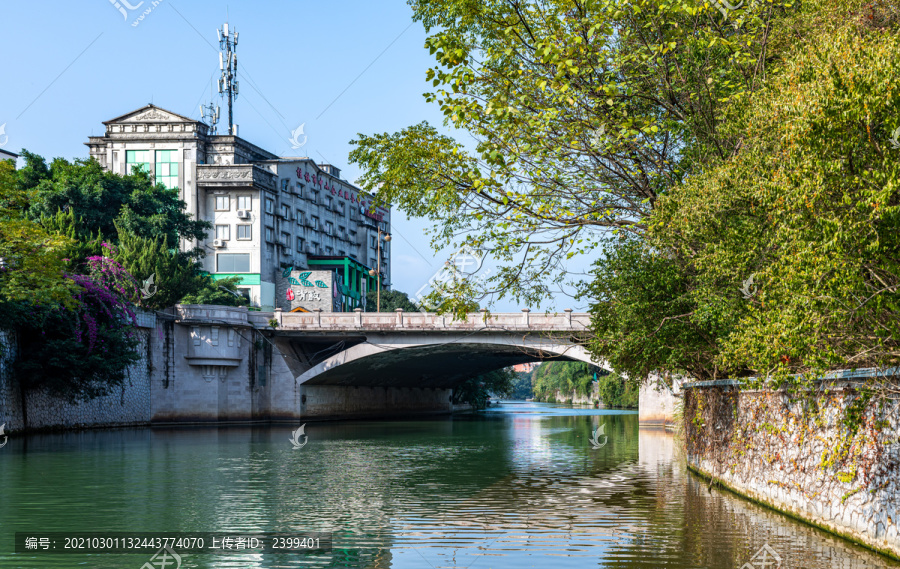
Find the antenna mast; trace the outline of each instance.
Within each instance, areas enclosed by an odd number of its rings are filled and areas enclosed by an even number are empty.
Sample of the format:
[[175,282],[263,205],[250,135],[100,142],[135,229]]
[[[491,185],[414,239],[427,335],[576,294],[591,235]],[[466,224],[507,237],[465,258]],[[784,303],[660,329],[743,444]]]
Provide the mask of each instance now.
[[233,119],[233,101],[237,98],[239,91],[239,85],[236,79],[237,65],[236,48],[238,44],[238,31],[230,30],[227,21],[221,29],[216,29],[220,46],[219,62],[220,64],[221,76],[218,82],[219,94],[227,98],[228,106],[228,134],[237,135],[237,131]]
[[217,124],[219,120],[219,106],[212,103],[207,104],[209,105],[200,105],[201,117],[202,120],[211,127],[211,134],[217,134]]

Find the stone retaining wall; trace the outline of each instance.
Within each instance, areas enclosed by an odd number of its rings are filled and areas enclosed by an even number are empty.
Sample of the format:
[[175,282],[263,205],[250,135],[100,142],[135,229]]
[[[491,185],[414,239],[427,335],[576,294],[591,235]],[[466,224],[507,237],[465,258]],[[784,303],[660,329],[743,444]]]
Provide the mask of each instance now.
[[11,434],[25,429],[32,430],[44,429],[129,426],[149,424],[151,403],[150,396],[151,375],[155,366],[153,359],[158,350],[154,350],[155,319],[152,313],[139,313],[138,318],[141,360],[130,366],[122,386],[113,390],[112,394],[82,403],[70,403],[43,391],[31,391],[26,395],[24,414],[21,394],[12,376],[10,368],[16,355],[16,337],[14,332],[0,330],[0,424],[6,423],[6,431]]
[[687,461],[691,469],[738,493],[790,515],[893,557],[900,558],[900,441],[900,400],[896,393],[870,396],[860,389],[861,384],[837,386],[808,396],[769,391],[742,391],[726,382],[716,382],[712,385],[690,385],[684,392],[684,420]]

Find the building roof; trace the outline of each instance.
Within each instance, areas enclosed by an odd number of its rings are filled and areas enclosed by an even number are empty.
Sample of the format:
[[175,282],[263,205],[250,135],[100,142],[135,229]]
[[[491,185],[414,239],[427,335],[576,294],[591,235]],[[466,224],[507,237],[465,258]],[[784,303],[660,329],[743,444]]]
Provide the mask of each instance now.
[[10,151],[4,150],[5,149],[0,148],[0,154],[4,154],[9,156],[12,157],[17,158],[20,156],[19,155]]
[[122,115],[113,119],[103,122],[102,124],[107,125],[118,122],[120,122],[134,115],[141,114],[153,110],[173,116],[175,118],[185,122],[203,122],[187,117],[183,116],[163,108],[151,104],[150,104]]

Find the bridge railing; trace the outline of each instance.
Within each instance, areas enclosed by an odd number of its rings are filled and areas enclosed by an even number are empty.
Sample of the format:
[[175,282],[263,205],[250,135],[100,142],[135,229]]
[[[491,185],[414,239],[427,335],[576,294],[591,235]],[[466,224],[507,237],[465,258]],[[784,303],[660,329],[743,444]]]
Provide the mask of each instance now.
[[567,310],[560,313],[531,313],[527,310],[520,313],[471,313],[463,320],[454,319],[452,315],[441,315],[430,313],[397,311],[393,313],[376,313],[364,312],[338,313],[316,312],[311,313],[253,312],[248,313],[248,323],[259,328],[269,327],[271,319],[277,321],[279,329],[296,330],[391,330],[406,329],[437,330],[442,329],[457,330],[497,329],[562,331],[567,330],[584,330],[589,326],[590,315]]

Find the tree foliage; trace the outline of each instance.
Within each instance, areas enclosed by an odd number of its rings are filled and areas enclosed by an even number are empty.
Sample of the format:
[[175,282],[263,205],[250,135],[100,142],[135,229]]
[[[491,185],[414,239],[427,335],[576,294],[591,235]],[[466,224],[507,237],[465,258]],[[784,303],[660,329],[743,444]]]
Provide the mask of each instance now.
[[900,256],[900,196],[898,192],[900,95],[892,86],[900,67],[900,36],[896,33],[899,9],[895,3],[855,3],[824,1],[805,5],[798,17],[817,33],[798,36],[792,46],[781,51],[782,63],[753,97],[732,102],[725,125],[741,142],[739,151],[709,164],[661,197],[648,220],[649,229],[640,243],[618,243],[596,270],[597,281],[586,291],[596,299],[594,320],[595,350],[624,372],[638,374],[654,369],[681,371],[700,379],[734,376],[779,377],[800,373],[799,381],[806,381],[831,368],[895,366],[900,359]]
[[204,304],[230,306],[246,306],[250,303],[247,298],[238,292],[238,287],[242,280],[240,276],[230,277],[216,280],[206,274],[200,278],[201,285],[196,292],[185,296],[181,301],[182,304]]
[[[380,304],[381,312],[394,312],[398,307],[406,311],[418,311],[418,307],[410,300],[407,293],[395,290],[380,290]],[[376,312],[378,303],[377,291],[369,291],[366,295],[366,303],[365,312]]]
[[582,362],[557,361],[559,362],[546,362],[536,367],[533,373],[533,390],[535,400],[555,402],[559,391],[563,396],[570,396],[573,392],[585,397],[592,393],[592,384],[595,378],[595,373],[600,370],[595,366]]
[[663,3],[647,0],[547,0],[412,0],[414,15],[430,34],[425,44],[437,61],[426,75],[435,89],[424,96],[441,108],[447,125],[475,139],[474,151],[424,122],[393,134],[359,135],[349,159],[363,167],[362,185],[409,214],[434,220],[433,245],[437,248],[464,241],[502,263],[489,285],[499,298],[507,297],[537,305],[566,277],[565,261],[578,253],[590,252],[613,231],[643,234],[647,217],[658,197],[709,161],[730,156],[741,145],[740,138],[718,125],[729,101],[758,90],[770,64],[769,49],[788,40],[790,33],[773,34],[771,23],[789,12],[782,2],[754,3],[725,16],[709,2]]
[[476,410],[484,409],[491,394],[501,397],[506,397],[512,392],[515,373],[511,368],[503,368],[474,377],[453,388],[452,400],[454,404],[468,403]]

